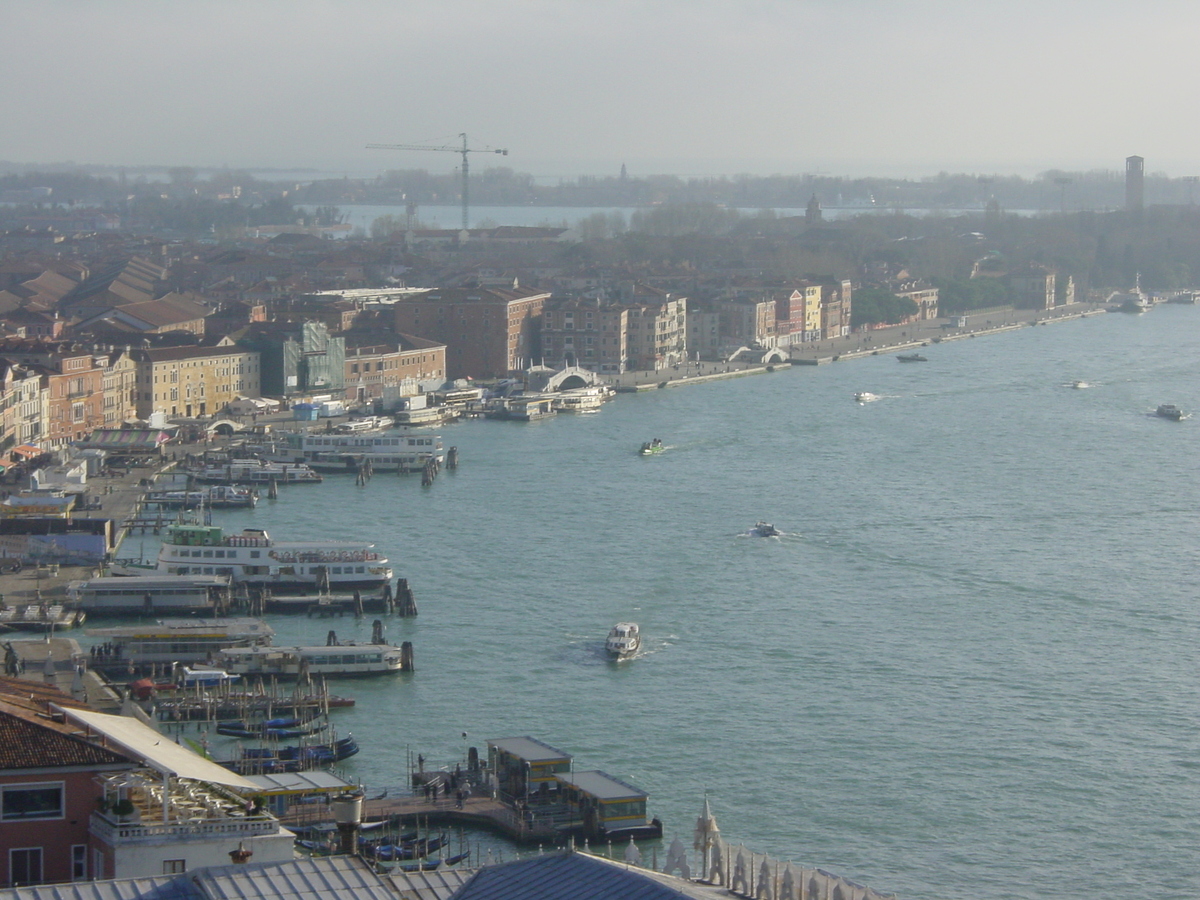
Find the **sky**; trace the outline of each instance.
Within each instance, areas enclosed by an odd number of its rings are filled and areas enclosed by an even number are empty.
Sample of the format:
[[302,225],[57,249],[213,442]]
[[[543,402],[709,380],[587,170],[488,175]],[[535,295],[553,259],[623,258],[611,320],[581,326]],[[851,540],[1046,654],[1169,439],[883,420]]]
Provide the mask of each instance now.
[[461,160],[450,153],[366,149],[367,143],[450,145],[465,131],[472,147],[509,149],[508,158],[472,155],[472,171],[500,164],[545,180],[618,173],[623,163],[631,175],[820,174],[919,177],[940,171],[1032,175],[1048,170],[1122,170],[1127,155],[1145,156],[1147,171],[1179,176],[1200,172],[1200,119],[1194,115],[1200,3],[1171,0],[722,0],[36,0],[0,0],[0,160],[33,163],[312,169],[356,178],[402,167],[452,172]]

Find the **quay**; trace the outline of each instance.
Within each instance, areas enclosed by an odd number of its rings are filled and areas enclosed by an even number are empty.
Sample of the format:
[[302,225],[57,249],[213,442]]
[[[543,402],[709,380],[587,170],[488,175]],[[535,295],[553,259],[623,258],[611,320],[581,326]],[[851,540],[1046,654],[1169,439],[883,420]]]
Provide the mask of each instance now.
[[636,370],[608,377],[608,381],[618,393],[635,393],[773,372],[791,365],[818,365],[917,348],[939,343],[1010,332],[1024,327],[1069,321],[1110,312],[1109,307],[1096,303],[1078,303],[1047,310],[1023,310],[1007,308],[967,315],[965,324],[959,325],[950,319],[944,318],[873,329],[842,337],[779,348],[779,361],[770,363],[742,360],[720,361],[690,361],[659,370]]
[[[530,845],[559,843],[563,838],[550,822],[522,821],[515,811],[498,800],[485,796],[473,796],[463,799],[461,808],[454,796],[436,800],[418,796],[393,798],[365,799],[363,805],[363,818],[365,822],[385,821],[399,830],[409,826],[437,826],[458,827],[489,831],[519,844]],[[301,829],[330,824],[333,820],[331,812],[326,807],[309,804],[292,806],[278,817],[285,827]]]

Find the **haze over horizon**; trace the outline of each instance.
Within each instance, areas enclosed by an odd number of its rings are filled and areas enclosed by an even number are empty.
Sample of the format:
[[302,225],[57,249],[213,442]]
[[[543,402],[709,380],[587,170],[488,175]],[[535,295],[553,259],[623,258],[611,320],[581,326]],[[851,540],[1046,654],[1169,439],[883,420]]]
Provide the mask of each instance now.
[[507,147],[510,156],[472,155],[473,169],[501,164],[544,180],[619,173],[694,176],[796,174],[922,177],[942,171],[1031,176],[1051,169],[1120,171],[1126,155],[1144,155],[1149,173],[1194,175],[1198,126],[1186,115],[1192,73],[1190,37],[1200,23],[1200,6],[1169,0],[1136,6],[1101,0],[982,0],[974,5],[938,0],[696,0],[553,2],[549,0],[416,0],[399,5],[376,0],[169,4],[138,0],[46,0],[36,5],[0,0],[6,36],[0,104],[0,160],[29,164],[223,167],[256,170],[294,168],[363,177],[394,169],[454,170],[460,159],[451,153],[369,150],[368,143],[451,145],[464,130],[473,147]]

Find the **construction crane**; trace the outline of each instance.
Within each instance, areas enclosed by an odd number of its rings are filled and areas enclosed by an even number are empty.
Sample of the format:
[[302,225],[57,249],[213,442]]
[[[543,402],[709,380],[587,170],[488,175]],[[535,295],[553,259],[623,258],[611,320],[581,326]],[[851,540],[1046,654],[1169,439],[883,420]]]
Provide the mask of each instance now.
[[368,144],[367,148],[372,149],[453,152],[461,154],[462,158],[461,172],[462,176],[462,230],[466,231],[469,226],[469,217],[468,180],[469,170],[468,153],[491,153],[508,156],[508,149],[478,148],[468,148],[468,141],[466,133],[461,133],[462,147],[447,145],[440,146],[393,144]]

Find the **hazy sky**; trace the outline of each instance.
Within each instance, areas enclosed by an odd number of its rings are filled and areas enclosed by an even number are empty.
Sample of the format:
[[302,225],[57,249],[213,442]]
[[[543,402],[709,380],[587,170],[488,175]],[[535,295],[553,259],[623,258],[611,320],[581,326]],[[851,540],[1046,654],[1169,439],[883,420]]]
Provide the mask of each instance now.
[[[542,177],[616,173],[624,162],[631,173],[720,174],[754,173],[931,174],[940,170],[1032,174],[1049,169],[1121,169],[1127,155],[1146,156],[1148,170],[1177,175],[1200,173],[1200,119],[1195,114],[1200,3],[1169,0],[727,0],[203,0],[0,0],[0,161],[315,168],[358,175],[397,167],[452,171],[459,158],[448,153],[367,151],[367,143],[450,143],[464,130],[473,145],[509,148],[504,165]],[[502,162],[482,155],[471,159],[477,168]]]

